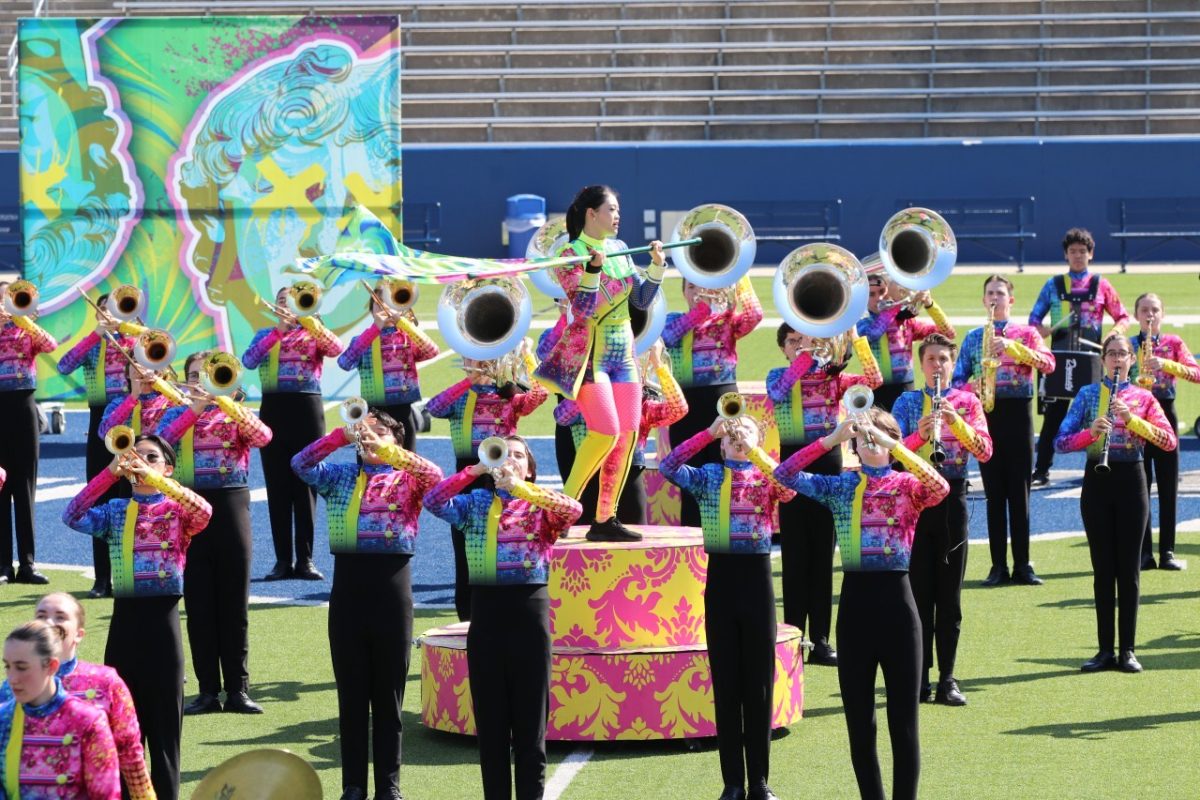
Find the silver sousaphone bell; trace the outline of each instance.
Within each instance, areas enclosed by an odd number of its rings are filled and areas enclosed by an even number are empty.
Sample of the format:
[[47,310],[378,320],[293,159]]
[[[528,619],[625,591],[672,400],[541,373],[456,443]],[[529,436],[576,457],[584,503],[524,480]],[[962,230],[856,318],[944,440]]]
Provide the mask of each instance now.
[[734,209],[723,205],[711,204],[693,208],[678,222],[670,242],[678,242],[699,237],[700,243],[670,250],[672,261],[683,276],[693,284],[706,289],[719,289],[732,286],[746,274],[754,263],[756,252],[756,243],[752,228],[746,218]]
[[439,299],[437,311],[437,323],[440,331],[453,350],[462,356],[479,360],[492,360],[515,350],[528,331],[532,316],[532,305],[529,293],[520,279],[509,277],[467,279],[447,286]]

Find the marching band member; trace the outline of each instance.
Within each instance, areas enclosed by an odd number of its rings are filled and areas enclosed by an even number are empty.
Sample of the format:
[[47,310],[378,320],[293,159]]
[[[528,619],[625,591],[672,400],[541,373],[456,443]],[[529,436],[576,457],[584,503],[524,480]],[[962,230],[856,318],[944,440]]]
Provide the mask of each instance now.
[[359,372],[362,397],[372,406],[380,409],[404,425],[405,439],[402,443],[407,451],[415,447],[415,426],[412,421],[412,404],[421,400],[421,395],[416,364],[436,357],[440,352],[438,346],[416,324],[415,316],[410,320],[407,313],[394,310],[383,305],[373,293],[368,306],[374,322],[352,341],[336,361],[343,370]]
[[[920,624],[909,583],[908,568],[919,513],[940,503],[948,495],[949,485],[939,473],[900,443],[900,429],[891,415],[875,407],[866,412],[864,420],[846,419],[830,434],[809,444],[775,469],[778,481],[834,510],[844,575],[839,605],[837,632],[839,649],[838,676],[850,742],[851,757],[861,798],[885,798],[876,748],[875,683],[877,670],[882,667],[893,756],[893,800],[916,799],[920,764],[918,724],[918,694],[920,686]],[[854,437],[862,469],[829,476],[802,471],[810,464]],[[903,465],[905,473],[891,470],[891,457]]]
[[[368,736],[371,732],[376,800],[399,798],[399,772],[401,757],[401,712],[412,647],[413,608],[410,561],[415,548],[422,497],[443,477],[438,466],[401,446],[406,437],[404,425],[382,409],[372,408],[357,425],[338,428],[309,445],[291,460],[296,474],[326,499],[331,547],[335,563],[329,606],[329,639],[338,695],[343,800],[366,800]],[[340,448],[352,445],[360,447],[362,463],[328,464],[325,460]]]
[[[1141,545],[1149,513],[1148,491],[1143,469],[1139,466],[1145,442],[1169,452],[1177,447],[1176,433],[1151,392],[1128,383],[1127,377],[1135,355],[1128,339],[1122,334],[1110,334],[1103,342],[1105,375],[1099,383],[1083,386],[1071,404],[1054,445],[1060,453],[1088,450],[1080,506],[1094,574],[1093,586],[1099,651],[1080,668],[1086,673],[1116,668],[1132,674],[1143,670],[1135,655],[1136,626],[1139,602]],[[1114,656],[1114,609],[1117,613],[1119,658]]]
[[[463,368],[469,375],[428,401],[425,409],[432,417],[449,420],[452,445],[456,460],[456,471],[460,471],[476,461],[475,455],[481,441],[492,436],[505,437],[516,433],[520,418],[533,413],[548,397],[547,391],[536,382],[526,391],[522,391],[517,383],[509,382],[497,387],[495,362],[485,362],[463,357]],[[465,533],[461,527],[452,526],[452,540],[455,556],[455,608],[461,622],[469,619],[471,606],[465,543]],[[536,366],[527,339],[522,345],[520,354],[531,375]]]
[[104,711],[68,693],[57,675],[62,659],[62,628],[37,619],[13,629],[4,643],[4,663],[13,698],[0,706],[0,746],[7,756],[2,796],[6,800],[45,798],[70,798],[74,800],[119,800],[121,795],[116,748]]
[[[58,372],[65,376],[83,367],[85,391],[90,414],[86,446],[86,474],[88,481],[105,468],[110,460],[99,427],[109,402],[127,392],[127,360],[118,347],[113,347],[111,337],[127,352],[132,352],[136,339],[120,331],[121,324],[104,310],[109,295],[103,294],[96,301],[96,329],[84,338],[61,358],[57,366]],[[100,540],[92,540],[95,583],[87,595],[92,598],[111,596],[111,571],[107,549]]]
[[[864,385],[873,389],[881,385],[882,375],[864,337],[856,337],[853,346],[862,363],[863,375],[847,373],[833,340],[816,339],[799,333],[783,322],[777,332],[777,344],[790,365],[769,371],[766,382],[770,408],[780,435],[781,458],[785,460],[837,426],[841,397],[853,385]],[[780,531],[803,532],[780,536],[784,622],[802,629],[813,646],[806,663],[837,666],[837,654],[829,642],[832,613],[832,581],[835,534],[834,518],[827,507],[803,495],[779,504]],[[842,449],[834,448],[811,464],[813,474],[838,475],[842,470]],[[819,350],[823,353],[819,367],[812,355]]]
[[[1136,356],[1129,377],[1139,385],[1149,389],[1159,403],[1172,430],[1178,430],[1175,402],[1177,378],[1200,384],[1200,367],[1180,337],[1159,332],[1163,316],[1163,303],[1155,293],[1145,293],[1135,301],[1135,315],[1140,325],[1140,332],[1130,339]],[[1157,475],[1158,505],[1160,538],[1158,567],[1165,570],[1179,571],[1185,565],[1174,557],[1176,527],[1179,462],[1178,449],[1164,450],[1146,441],[1144,452],[1144,469],[1148,488]],[[1141,569],[1155,568],[1151,527],[1148,519],[1142,546]]]
[[555,277],[569,299],[572,318],[548,357],[537,366],[536,379],[578,403],[587,423],[587,434],[578,449],[570,474],[565,477],[564,493],[579,498],[594,474],[600,473],[599,496],[588,537],[592,541],[635,541],[642,537],[621,524],[614,514],[630,470],[640,422],[641,391],[628,305],[647,310],[660,286],[665,266],[661,242],[652,242],[652,262],[642,278],[627,256],[612,258],[605,256],[621,247],[614,238],[619,230],[620,212],[617,194],[607,186],[593,185],[580,190],[567,212],[566,220],[571,249],[578,255],[592,254],[589,262],[559,268]]
[[[659,467],[665,478],[695,496],[702,511],[702,526],[708,565],[704,596],[705,626],[711,672],[723,789],[720,800],[778,800],[767,784],[768,777],[777,626],[771,562],[773,513],[777,503],[791,499],[795,493],[778,482],[774,475],[776,464],[761,448],[761,430],[753,418],[744,415],[730,420],[717,417],[708,428],[675,447]],[[719,442],[723,460],[694,468],[685,463],[705,450],[714,442]]]
[[[114,602],[104,663],[115,668],[129,687],[149,752],[153,787],[159,800],[177,800],[179,785],[179,760],[183,697],[183,657],[178,610],[188,547],[193,536],[206,528],[212,512],[206,500],[171,479],[175,461],[175,451],[160,436],[138,435],[132,450],[115,455],[108,469],[99,474],[69,503],[62,521],[74,530],[105,540],[113,563]],[[116,498],[97,506],[98,499],[122,476],[133,484],[133,498]]]
[[[682,387],[689,409],[689,414],[669,428],[670,444],[681,443],[706,428],[708,416],[723,394],[737,391],[737,341],[753,332],[763,317],[762,307],[752,287],[749,276],[745,276],[736,283],[733,300],[729,301],[725,290],[705,290],[684,278],[683,294],[690,311],[668,313],[662,336],[672,363],[672,371]],[[700,511],[695,498],[685,492],[681,499],[681,525],[701,526]],[[719,448],[714,445],[693,460],[693,466],[720,459]]]
[[[922,340],[936,332],[949,339],[955,339],[955,330],[928,291],[918,292],[913,296],[912,305],[906,304],[907,290],[875,273],[869,277],[868,313],[856,325],[857,334],[866,337],[880,367],[883,383],[874,393],[875,404],[885,410],[890,410],[895,401],[902,393],[913,389],[912,347],[914,342]],[[925,322],[917,318],[915,309],[918,304],[926,310],[933,322]]]
[[[199,388],[193,388],[191,405],[174,407],[163,414],[156,432],[177,450],[174,478],[206,500],[213,510],[205,535],[191,544],[185,568],[184,587],[188,639],[200,694],[184,708],[185,715],[223,710],[218,696],[223,684],[226,694],[224,710],[237,713],[262,713],[262,708],[248,697],[248,611],[252,538],[248,476],[251,449],[263,447],[272,440],[272,431],[244,406],[231,398],[214,396]],[[186,381],[191,387],[200,387],[203,365],[215,351],[207,350],[190,354],[185,363]]]
[[[34,395],[37,383],[36,356],[57,349],[57,341],[28,316],[9,314],[7,310],[0,308],[0,418],[5,419],[5,435],[0,438],[0,465],[11,476],[0,491],[0,583],[8,582],[46,584],[49,580],[34,568],[35,542],[34,502],[39,458],[40,424]],[[13,572],[13,529],[15,521],[18,568]],[[11,282],[0,282],[0,295],[7,295]]]
[[111,398],[99,424],[97,433],[102,443],[110,430],[119,425],[127,425],[133,428],[135,434],[154,431],[162,417],[168,409],[185,402],[183,396],[168,386],[164,381],[156,383],[163,376],[136,363],[128,362],[126,366],[126,376],[129,388],[128,393],[117,395]]
[[[1042,585],[1029,560],[1029,511],[1031,444],[1033,434],[1032,399],[1034,392],[1033,371],[1049,374],[1054,371],[1055,361],[1035,327],[1012,322],[1010,318],[1014,302],[1013,283],[1003,276],[993,275],[985,279],[983,305],[990,310],[992,326],[973,329],[964,338],[954,370],[952,387],[973,391],[981,400],[994,445],[992,458],[979,464],[986,496],[988,531],[992,568],[982,585],[991,587],[1010,582],[1026,585]],[[1012,543],[1013,565],[1011,576],[1007,564],[1007,539],[1010,535]],[[992,338],[991,354],[982,352],[985,335]],[[993,408],[989,412],[987,394],[993,398]]]
[[[962,618],[961,593],[967,560],[968,518],[966,487],[969,455],[984,463],[990,459],[993,445],[981,403],[972,393],[951,387],[951,378],[957,354],[957,344],[939,333],[927,335],[917,351],[926,386],[922,390],[906,392],[897,398],[892,412],[904,435],[904,445],[933,464],[950,486],[946,499],[922,512],[917,522],[909,569],[911,586],[922,625],[923,639],[922,701],[928,701],[933,694],[929,679],[936,634],[939,675],[935,701],[956,707],[967,703],[957,683],[954,671]],[[935,395],[941,410],[940,419],[935,416]],[[934,393],[940,383],[941,394]]]
[[[290,459],[305,446],[325,433],[325,418],[320,386],[324,359],[338,356],[342,351],[341,341],[314,316],[298,317],[283,306],[292,290],[283,287],[277,294],[273,312],[278,318],[278,325],[257,331],[241,360],[246,369],[258,369],[262,388],[261,419],[274,433],[272,441],[260,450],[267,491],[267,499],[276,563],[263,580],[273,581],[294,578],[305,580],[323,580],[324,576],[313,566],[313,516],[315,509],[315,493],[290,470]],[[293,519],[295,525],[293,550]]]
[[465,531],[472,592],[467,654],[485,800],[509,800],[512,796],[511,745],[517,800],[532,800],[543,795],[546,762],[545,739],[551,666],[551,643],[547,585],[551,549],[556,539],[578,519],[583,507],[574,498],[536,485],[536,463],[524,439],[507,435],[508,457],[494,477],[495,490],[469,487],[489,470],[478,462],[443,480],[423,497],[425,509]]
[[[62,630],[60,665],[56,674],[69,695],[86,702],[104,712],[115,744],[121,779],[132,800],[154,800],[155,796],[143,754],[141,731],[128,687],[118,674],[110,667],[83,661],[78,658],[78,647],[85,634],[85,612],[80,603],[70,594],[59,592],[43,596],[36,607],[36,618]],[[14,699],[12,690],[7,681],[0,685],[0,705]]]
[[[1114,288],[1104,277],[1088,272],[1094,254],[1095,242],[1089,231],[1073,227],[1065,235],[1062,245],[1069,269],[1067,273],[1048,279],[1036,299],[1028,323],[1036,327],[1043,339],[1050,340],[1051,350],[1079,350],[1074,335],[1097,346],[1101,343],[1104,313],[1108,313],[1113,321],[1112,333],[1123,333],[1131,320]],[[1046,399],[1041,432],[1037,442],[1037,457],[1032,478],[1032,486],[1044,486],[1048,484],[1055,451],[1055,438],[1069,405],[1067,400]],[[1046,313],[1050,314],[1050,326],[1043,324]]]

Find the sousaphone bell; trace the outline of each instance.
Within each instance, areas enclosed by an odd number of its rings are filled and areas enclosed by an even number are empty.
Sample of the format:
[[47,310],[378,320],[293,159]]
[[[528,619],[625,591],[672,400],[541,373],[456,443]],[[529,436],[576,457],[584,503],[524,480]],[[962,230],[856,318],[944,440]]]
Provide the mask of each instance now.
[[692,209],[677,223],[671,239],[673,243],[698,237],[701,241],[696,245],[671,248],[671,258],[676,267],[687,280],[701,288],[718,289],[732,286],[746,274],[754,263],[756,252],[756,243],[750,223],[741,213],[725,205],[709,204]]
[[438,328],[452,349],[462,356],[478,360],[491,360],[515,350],[528,331],[532,316],[532,304],[529,292],[519,279],[508,277],[466,279],[447,286],[439,299],[437,311]]

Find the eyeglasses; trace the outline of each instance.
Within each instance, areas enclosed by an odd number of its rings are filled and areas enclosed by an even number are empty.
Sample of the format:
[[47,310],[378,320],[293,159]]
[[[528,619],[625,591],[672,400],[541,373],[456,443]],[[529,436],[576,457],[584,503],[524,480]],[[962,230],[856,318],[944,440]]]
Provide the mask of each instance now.
[[1109,356],[1116,357],[1128,357],[1132,355],[1131,351],[1125,350],[1115,351],[1117,350],[1108,350],[1104,352],[1104,356],[1109,357]]

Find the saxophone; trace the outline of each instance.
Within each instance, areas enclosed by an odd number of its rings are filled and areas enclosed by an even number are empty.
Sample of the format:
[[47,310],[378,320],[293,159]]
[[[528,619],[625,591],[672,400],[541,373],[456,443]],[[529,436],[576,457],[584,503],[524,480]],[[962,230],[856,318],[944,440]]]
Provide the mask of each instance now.
[[1000,361],[992,355],[994,335],[995,304],[990,304],[988,318],[983,331],[981,347],[981,363],[982,373],[980,383],[980,399],[984,412],[993,412],[995,401],[996,376]]
[[1138,386],[1149,389],[1154,385],[1154,375],[1147,372],[1145,366],[1145,360],[1153,355],[1153,345],[1151,332],[1148,329],[1143,335],[1143,339],[1138,351],[1137,364],[1138,375],[1136,382]]

